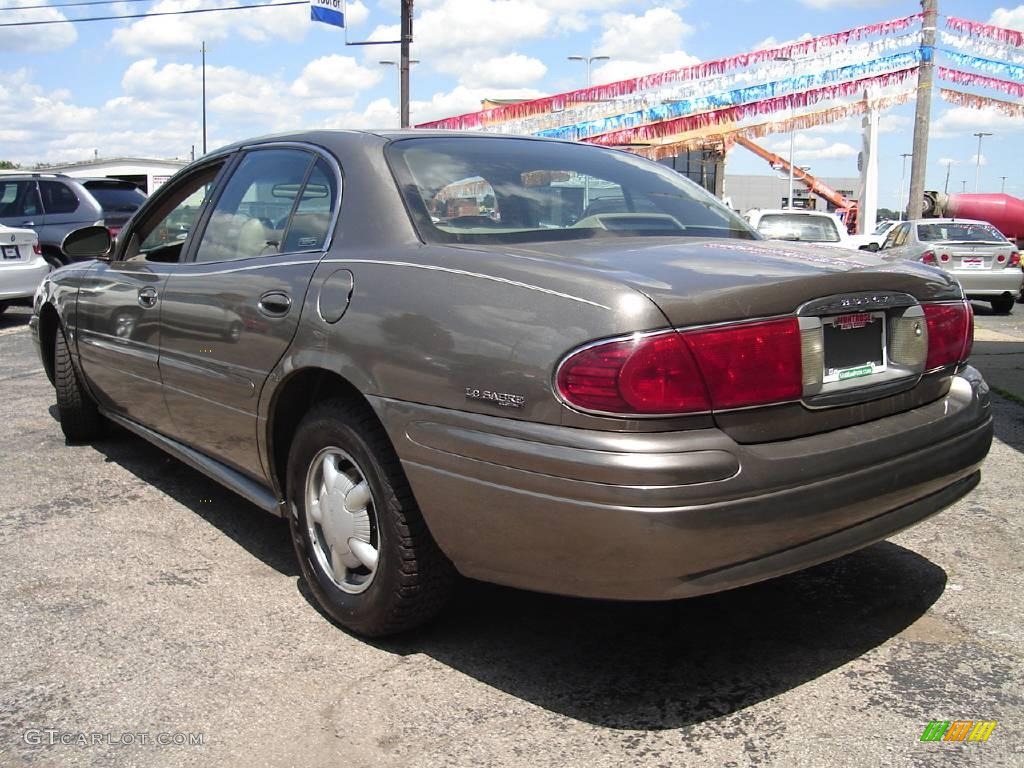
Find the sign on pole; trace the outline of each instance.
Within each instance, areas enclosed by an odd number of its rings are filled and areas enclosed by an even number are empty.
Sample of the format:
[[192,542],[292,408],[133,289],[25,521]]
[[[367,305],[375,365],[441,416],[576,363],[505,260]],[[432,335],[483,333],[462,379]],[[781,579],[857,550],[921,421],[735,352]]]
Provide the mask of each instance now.
[[344,16],[344,0],[310,0],[311,20],[321,22],[344,28],[345,27]]

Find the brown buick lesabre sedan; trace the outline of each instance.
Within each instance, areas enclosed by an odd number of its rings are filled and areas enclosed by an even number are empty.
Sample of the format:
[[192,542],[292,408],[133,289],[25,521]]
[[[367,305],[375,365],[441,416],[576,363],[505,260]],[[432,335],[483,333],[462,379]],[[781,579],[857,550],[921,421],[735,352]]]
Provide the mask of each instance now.
[[610,599],[670,599],[724,590],[807,567],[882,539],[950,505],[974,488],[993,435],[987,385],[968,364],[974,320],[960,288],[945,272],[916,262],[884,263],[873,255],[768,243],[704,190],[665,167],[619,151],[547,140],[447,133],[316,131],[262,138],[221,149],[190,165],[152,195],[111,245],[105,229],[92,227],[69,234],[63,248],[76,258],[95,258],[51,273],[36,294],[32,327],[69,442],[97,439],[108,421],[129,429],[274,514],[287,517],[304,578],[324,610],[340,624],[366,636],[393,633],[419,624],[438,612],[458,575],[547,592]]

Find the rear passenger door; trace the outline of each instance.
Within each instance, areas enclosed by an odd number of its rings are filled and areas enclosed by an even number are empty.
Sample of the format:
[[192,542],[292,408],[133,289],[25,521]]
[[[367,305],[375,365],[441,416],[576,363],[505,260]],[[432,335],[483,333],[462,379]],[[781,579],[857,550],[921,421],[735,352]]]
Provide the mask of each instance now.
[[33,180],[5,180],[0,176],[0,223],[10,227],[35,229],[42,226],[42,220],[43,210],[38,191],[37,182]]
[[263,476],[257,448],[257,402],[262,386],[294,337],[308,284],[329,242],[340,196],[340,173],[334,160],[305,146],[277,145],[247,151],[234,167],[205,221],[201,236],[188,258],[168,279],[162,295],[160,365],[165,397],[177,438],[252,476]]

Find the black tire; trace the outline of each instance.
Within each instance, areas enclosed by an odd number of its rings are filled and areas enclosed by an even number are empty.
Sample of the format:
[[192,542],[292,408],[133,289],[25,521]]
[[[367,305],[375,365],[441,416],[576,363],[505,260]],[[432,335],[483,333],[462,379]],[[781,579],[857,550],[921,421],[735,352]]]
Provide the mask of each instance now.
[[[286,479],[290,526],[295,550],[304,579],[322,610],[341,626],[363,636],[378,637],[406,631],[429,621],[444,607],[456,579],[456,571],[434,541],[419,510],[394,449],[372,411],[363,403],[332,399],[316,405],[301,421],[290,449]],[[307,479],[328,449],[340,449],[351,461],[350,468],[364,478],[372,496],[365,509],[372,509],[373,535],[378,555],[377,565],[363,591],[355,594],[340,587],[319,561],[317,552],[324,552],[325,527],[313,525],[319,548],[315,549],[307,520],[306,497]]]
[[1010,314],[1012,311],[1015,304],[1015,297],[1011,296],[1000,296],[990,300],[990,302],[994,312],[998,314]]
[[71,443],[89,442],[103,435],[103,419],[89,393],[85,391],[74,368],[63,328],[58,328],[55,335],[54,366],[54,377],[58,412],[60,424],[67,441]]

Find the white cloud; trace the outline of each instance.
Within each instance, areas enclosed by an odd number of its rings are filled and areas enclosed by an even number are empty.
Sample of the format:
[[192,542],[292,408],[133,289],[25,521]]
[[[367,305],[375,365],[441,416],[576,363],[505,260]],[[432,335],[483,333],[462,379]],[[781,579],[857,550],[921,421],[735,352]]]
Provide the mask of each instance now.
[[937,163],[942,166],[946,167],[960,164],[961,161],[952,158],[944,157],[938,160]]
[[769,36],[758,42],[753,45],[750,50],[761,50],[781,47],[805,40],[810,39],[813,35],[805,32],[797,38],[779,41],[775,36]]
[[310,97],[319,98],[337,95],[339,91],[348,92],[357,92],[375,85],[381,80],[383,75],[380,69],[372,69],[362,66],[352,57],[337,55],[330,55],[313,60],[305,66],[300,76],[292,85],[290,90],[293,95],[304,98]]
[[[831,141],[823,137],[811,135],[807,132],[797,132],[794,137],[794,155],[796,164],[817,160],[843,159],[857,156],[858,150],[846,143]],[[789,157],[789,137],[778,139],[767,144],[767,148],[786,159]]]
[[524,100],[538,98],[546,94],[538,90],[525,88],[508,89],[482,88],[470,88],[460,85],[451,91],[435,93],[429,100],[415,100],[410,103],[411,120],[413,124],[421,123],[459,114],[463,114],[480,110],[482,100],[487,98],[500,99],[520,99]]
[[986,131],[1000,134],[1021,132],[1024,128],[1024,121],[1017,117],[1008,116],[991,109],[979,109],[957,106],[948,109],[931,123],[929,134],[931,139],[940,138],[969,137],[973,132]]
[[[216,58],[216,43],[235,35],[254,42],[282,39],[292,42],[301,41],[311,26],[307,6],[287,6],[287,7],[247,10],[243,12],[223,12],[146,18],[115,30],[110,42],[127,55],[141,56],[164,52],[198,51],[203,40]],[[148,9],[154,12],[178,11],[212,7],[230,8],[243,4],[240,0],[214,0],[213,4],[206,0],[161,0]],[[370,12],[360,0],[347,4],[347,25],[358,26],[366,21]]]
[[[700,59],[681,51],[659,54],[653,59],[649,58],[641,60],[627,59],[614,59],[593,69],[592,78],[594,84],[606,83],[687,66],[698,63]],[[583,73],[578,87],[585,85]]]
[[988,165],[988,160],[984,154],[980,155],[980,164],[979,161],[979,154],[973,154],[968,161],[968,165],[975,166],[979,165],[983,167]]
[[988,23],[994,25],[1019,30],[1024,30],[1024,5],[1019,5],[1014,8],[1006,9],[1001,7],[994,10],[989,19]]
[[538,59],[515,53],[482,61],[474,61],[464,70],[460,79],[461,83],[468,87],[518,87],[538,80],[546,74],[548,68]]
[[666,8],[652,8],[642,15],[615,13],[606,14],[602,19],[604,30],[593,52],[598,54],[633,60],[642,60],[654,58],[661,52],[672,51],[680,47],[683,39],[693,32],[693,27],[688,24],[675,12]]
[[[50,24],[39,26],[13,27],[0,28],[0,51],[7,53],[19,51],[45,52],[67,47],[75,43],[78,37],[73,24]],[[63,20],[67,16],[52,8],[42,8],[30,10],[15,10],[15,6],[27,4],[14,0],[0,0],[0,9],[4,23],[13,23],[31,21],[46,21]]]
[[819,10],[830,10],[845,7],[853,7],[860,8],[893,4],[893,0],[800,0],[801,3],[809,7]]

